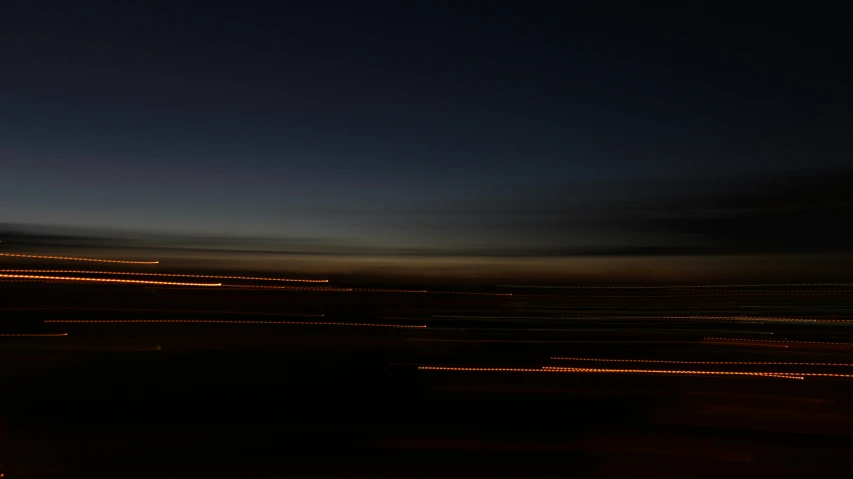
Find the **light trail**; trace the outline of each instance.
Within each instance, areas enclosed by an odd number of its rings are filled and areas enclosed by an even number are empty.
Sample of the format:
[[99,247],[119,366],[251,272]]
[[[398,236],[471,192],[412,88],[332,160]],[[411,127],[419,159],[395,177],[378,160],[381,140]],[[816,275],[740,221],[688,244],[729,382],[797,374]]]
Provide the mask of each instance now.
[[[215,290],[218,292],[223,291],[245,291],[249,292],[272,291],[285,291],[308,292],[352,292],[351,288],[331,288],[309,287],[266,286],[240,285],[224,284]],[[204,288],[178,288],[166,286],[163,287],[153,286],[150,288],[160,290],[179,289],[183,291],[192,290],[199,290],[210,291],[210,289]]]
[[495,296],[512,296],[512,293],[495,293],[477,292],[455,291],[442,291],[420,290],[400,290],[394,289],[372,288],[353,288],[354,291],[368,293],[409,293],[432,294],[445,294],[468,295]]
[[804,379],[804,377],[791,373],[770,373],[766,372],[708,371],[672,370],[614,369],[580,368],[544,368],[540,369],[532,368],[481,368],[459,367],[429,366],[418,366],[419,370],[461,371],[482,372],[533,372],[556,373],[600,373],[623,374],[643,374],[676,375],[719,376],[746,376],[791,379]]
[[816,341],[783,340],[769,340],[755,339],[733,338],[709,337],[705,337],[704,340],[734,341],[753,342],[788,344],[807,344],[830,345],[853,346],[853,343],[830,342]]
[[15,257],[37,259],[53,259],[57,260],[80,261],[94,262],[113,263],[130,264],[153,265],[159,264],[159,261],[139,261],[119,260],[99,259],[95,258],[73,257],[54,256],[42,255],[14,254],[16,253],[0,253],[0,256]]
[[224,284],[224,287],[239,289],[272,290],[301,291],[344,291],[348,292],[354,290],[351,288],[321,287],[281,286],[251,285],[246,285]]
[[807,306],[799,306],[783,304],[767,304],[763,305],[742,305],[743,308],[775,309],[789,309],[815,311],[848,311],[853,310],[853,307],[840,305],[828,306],[819,306],[815,305]]
[[44,323],[88,323],[92,324],[107,323],[200,323],[223,324],[256,324],[279,325],[313,325],[336,326],[367,327],[411,328],[423,329],[428,327],[425,325],[411,325],[389,324],[365,323],[313,322],[315,321],[248,321],[226,320],[45,320]]
[[188,286],[199,287],[218,287],[222,285],[221,283],[189,283],[169,282],[138,280],[110,279],[104,278],[89,278],[75,277],[53,276],[32,275],[10,274],[0,274],[0,279],[6,278],[9,279],[23,279],[53,281],[69,281],[103,283],[141,284],[150,285]]
[[68,333],[0,333],[0,337],[63,337],[68,336]]
[[742,344],[756,346],[762,346],[778,348],[787,348],[790,346],[779,341],[752,339],[743,339],[739,338],[735,339],[705,337],[702,341],[719,341],[723,343],[732,342],[735,344]]
[[716,288],[754,288],[777,287],[853,287],[853,283],[817,283],[813,284],[803,283],[783,283],[779,284],[739,284],[717,285],[675,285],[653,286],[593,286],[587,285],[583,286],[547,285],[498,285],[495,287],[510,288],[539,289],[687,289]]
[[[758,318],[726,316],[593,316],[589,315],[583,316],[485,316],[463,315],[431,315],[435,319],[456,319],[489,320],[510,320],[531,321],[552,322],[565,320],[593,322],[601,320],[614,321],[620,321],[624,320],[629,321],[671,320],[714,321],[749,322],[757,322],[768,318]],[[802,320],[811,322],[813,320]]]
[[121,308],[90,308],[68,307],[29,307],[13,308],[0,308],[0,311],[91,311],[114,312],[153,313],[180,313],[203,314],[242,315],[276,316],[299,317],[324,317],[324,314],[316,313],[282,313],[260,312],[229,311],[209,310],[185,310],[163,309],[143,309]]
[[[804,377],[830,377],[853,378],[853,374],[820,373],[785,372],[752,372],[755,374],[765,374],[784,377],[795,377],[801,379]],[[610,372],[615,371],[623,371],[621,370],[603,370],[587,368],[573,368],[550,366],[544,366],[545,369],[552,370],[565,370],[574,371],[578,370],[601,371],[606,371]],[[690,372],[680,371],[672,371],[681,374]],[[633,372],[646,370],[624,370]],[[713,373],[715,372],[702,371],[702,373]],[[725,372],[724,373],[732,374],[735,372]]]
[[514,296],[520,298],[564,298],[587,299],[635,298],[646,299],[678,298],[699,297],[725,297],[733,295],[741,295],[752,294],[755,296],[790,296],[796,294],[814,296],[837,296],[850,297],[853,293],[852,291],[842,292],[802,291],[783,291],[757,292],[753,293],[740,291],[742,292],[691,293],[679,294],[645,295],[609,295],[604,293],[597,295],[555,295],[533,294],[515,294]]
[[779,322],[810,323],[848,323],[853,322],[853,320],[835,319],[820,319],[785,317],[760,317],[738,316],[733,318],[734,321],[746,321]]
[[[492,318],[486,317],[456,316],[445,316],[435,315],[431,317],[416,317],[386,316],[381,319],[394,320],[421,321],[453,321],[474,320],[484,322],[490,321],[504,323],[552,323],[561,324],[559,320],[571,319],[569,318],[532,318],[510,317],[496,317]],[[584,319],[578,318],[578,323],[583,322],[596,322],[591,319]]]
[[[711,365],[781,365],[804,366],[825,366],[848,367],[853,367],[852,363],[828,363],[796,362],[777,362],[747,361],[691,361],[669,360],[624,359],[587,358],[571,357],[551,357],[552,360],[586,361],[597,362],[645,363],[680,364]],[[548,365],[544,367],[550,368]]]
[[586,310],[611,309],[675,309],[684,310],[683,306],[690,310],[713,310],[722,309],[721,305],[697,305],[693,304],[685,305],[650,305],[641,303],[612,305],[594,305],[570,303],[529,303],[525,304],[515,304],[514,308],[535,309],[552,309],[569,310],[573,309]]
[[353,291],[359,292],[372,293],[428,293],[428,290],[404,290],[373,288],[353,288]]
[[501,296],[505,297],[510,296],[514,296],[514,293],[498,293],[476,292],[466,292],[444,291],[428,291],[429,294],[447,294],[470,295],[493,296]]
[[[706,316],[702,315],[682,316],[589,316],[559,317],[507,317],[515,319],[550,319],[583,320],[589,321],[602,320],[683,320],[702,322],[708,321],[715,322],[736,322],[749,323],[772,322],[817,323],[851,323],[853,320],[847,319],[814,319],[810,318],[745,316]],[[484,319],[497,319],[501,317],[481,317]],[[473,315],[468,318],[476,318]],[[442,317],[452,317],[446,315]]]
[[[405,293],[428,294],[451,294],[474,295],[501,296],[511,296],[511,294],[477,293],[475,292],[451,292],[439,291],[417,290],[397,290],[375,289],[352,288],[342,287],[317,287],[281,286],[247,285],[224,284],[217,291],[227,290],[236,291],[240,290],[247,291],[260,291],[269,290],[311,292],[343,292],[366,293]],[[167,288],[156,288],[159,289],[169,289]]]
[[0,272],[11,273],[39,273],[44,274],[48,273],[89,274],[116,275],[151,276],[168,277],[186,277],[216,279],[234,279],[252,281],[267,281],[290,282],[317,283],[328,283],[330,280],[281,278],[261,277],[229,276],[192,274],[166,273],[140,272],[91,271],[77,270],[44,270],[22,269],[0,269]]
[[431,338],[407,338],[408,341],[431,342],[449,342],[472,343],[532,343],[536,344],[555,343],[564,344],[568,343],[575,344],[684,344],[695,345],[698,341],[670,340],[639,340],[633,339],[611,340],[588,339],[560,340],[523,340],[501,339],[453,339]]

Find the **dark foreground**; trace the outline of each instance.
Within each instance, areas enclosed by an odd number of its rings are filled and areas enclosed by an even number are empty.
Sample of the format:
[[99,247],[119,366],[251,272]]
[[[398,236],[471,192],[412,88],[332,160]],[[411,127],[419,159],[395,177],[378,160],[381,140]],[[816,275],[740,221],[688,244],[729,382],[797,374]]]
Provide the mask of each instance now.
[[[151,289],[134,285],[0,283],[4,334],[69,334],[65,336],[1,336],[3,474],[8,478],[259,477],[465,477],[785,477],[807,474],[847,476],[853,463],[853,378],[853,338],[844,319],[853,319],[853,302],[843,287],[742,290],[555,290],[542,291],[489,289],[458,294],[385,291]],[[105,320],[235,321],[231,323],[177,322],[96,322]],[[542,366],[587,368],[581,371],[545,372]],[[427,370],[418,366],[468,368],[472,370]],[[729,374],[682,374],[675,371],[725,372]],[[796,376],[791,373],[834,374],[839,376]],[[601,359],[674,362],[606,362]]]

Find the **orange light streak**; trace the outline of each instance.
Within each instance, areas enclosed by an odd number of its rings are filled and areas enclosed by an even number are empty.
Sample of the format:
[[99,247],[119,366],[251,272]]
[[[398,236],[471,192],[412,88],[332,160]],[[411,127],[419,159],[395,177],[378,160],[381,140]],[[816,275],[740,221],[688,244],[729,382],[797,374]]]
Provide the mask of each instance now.
[[379,293],[427,293],[427,290],[405,290],[387,289],[365,288],[356,288],[353,290],[358,292]]
[[[265,286],[236,285],[224,284],[215,290],[218,292],[225,291],[253,291],[257,292],[264,291],[276,291],[315,292],[351,292],[353,289],[345,288],[293,287]],[[197,290],[212,291],[207,288],[178,288],[167,286],[150,286],[154,289],[161,290],[179,289],[183,291],[192,290]]]
[[[584,358],[570,357],[551,357],[552,360],[586,361],[603,362],[651,363],[676,364],[727,365],[787,365],[810,366],[830,366],[853,367],[853,364],[847,363],[832,363],[788,362],[732,361],[690,361],[668,360],[625,359]],[[548,365],[544,367],[550,368]]]
[[471,295],[494,296],[513,296],[513,293],[497,293],[475,292],[467,292],[445,291],[427,291],[428,293],[433,294],[450,294]]
[[597,316],[593,315],[573,316],[484,316],[462,315],[433,315],[431,319],[449,319],[454,320],[458,319],[473,320],[496,321],[523,322],[549,322],[572,321],[594,322],[599,321],[646,321],[659,320],[663,321],[672,320],[716,321],[750,323],[755,323],[764,318],[744,318],[728,316]]
[[152,265],[159,264],[159,261],[138,261],[120,260],[98,259],[94,258],[74,257],[39,255],[18,254],[12,253],[0,253],[1,256],[41,259],[51,259],[75,261],[102,262],[107,263],[135,264]]
[[447,294],[470,295],[495,296],[512,296],[512,293],[487,293],[475,292],[453,291],[441,291],[419,290],[406,290],[384,289],[358,288],[352,289],[357,292],[378,293],[410,293],[433,294]]
[[319,287],[297,286],[278,286],[256,285],[246,285],[224,284],[223,286],[231,288],[242,289],[276,290],[310,291],[353,291],[352,288]]
[[187,277],[217,279],[231,279],[261,281],[295,282],[314,283],[328,283],[330,280],[281,278],[255,277],[233,276],[206,275],[190,274],[144,272],[126,272],[104,271],[63,270],[43,270],[21,269],[0,269],[0,272],[13,273],[58,273],[120,275],[151,276],[170,277]]
[[122,308],[88,308],[66,307],[26,307],[16,308],[0,308],[0,311],[92,311],[115,312],[152,313],[182,313],[205,314],[245,315],[303,317],[323,317],[326,315],[319,313],[307,313],[303,314],[297,313],[248,312],[240,311],[199,310],[182,310],[160,309],[144,309]]
[[783,340],[768,340],[754,339],[732,338],[709,337],[705,337],[704,340],[736,341],[769,343],[788,344],[808,344],[831,345],[853,346],[853,343],[830,342],[814,341]]
[[804,379],[805,374],[801,373],[775,372],[750,371],[746,372],[732,371],[703,371],[681,370],[654,370],[632,369],[611,369],[589,368],[574,368],[544,367],[548,370],[589,373],[614,373],[661,374],[686,375],[724,375],[769,377],[795,379]]
[[422,329],[428,327],[425,325],[411,325],[389,324],[363,323],[318,322],[310,321],[249,321],[227,320],[45,320],[44,323],[88,323],[92,324],[103,323],[192,323],[227,324],[259,324],[282,325],[315,325],[338,326],[371,327],[412,328]]
[[739,284],[717,285],[675,285],[653,286],[596,286],[592,285],[582,286],[558,286],[540,285],[497,285],[497,287],[510,288],[545,289],[680,289],[695,288],[699,289],[704,288],[748,288],[779,287],[853,287],[852,283],[817,283],[813,284],[803,283],[783,283],[781,284]]
[[55,281],[69,281],[92,282],[118,283],[133,284],[159,285],[182,286],[207,287],[216,287],[221,286],[221,283],[188,283],[168,282],[154,281],[95,278],[67,277],[57,276],[28,275],[10,274],[0,274],[0,278],[19,279],[29,279]]
[[[853,374],[844,374],[822,373],[813,373],[791,372],[763,372],[755,374],[763,374],[776,375],[784,377],[802,376],[805,377],[832,377],[853,378]],[[551,366],[545,366],[544,369],[566,370],[587,369],[589,368],[570,368]],[[725,372],[729,374],[734,372]],[[799,364],[798,362],[793,364]],[[612,371],[618,371],[617,369]]]
[[0,337],[63,337],[68,336],[68,333],[1,333]]
[[721,291],[714,293],[706,293],[702,292],[696,293],[672,294],[650,295],[614,295],[603,293],[596,295],[559,295],[537,294],[515,294],[516,297],[524,298],[528,297],[535,298],[565,298],[588,299],[629,298],[640,298],[649,299],[672,298],[699,297],[724,297],[737,294],[744,295],[750,294],[756,296],[788,296],[795,294],[821,296],[841,296],[850,297],[852,292],[797,291]]
[[679,370],[653,370],[631,369],[607,369],[585,368],[567,368],[547,367],[539,369],[531,368],[480,368],[458,367],[428,366],[417,366],[421,370],[464,371],[489,372],[545,372],[568,373],[611,373],[650,374],[695,375],[738,376],[769,377],[775,378],[798,379],[804,379],[796,373],[745,372],[727,371],[701,371]]

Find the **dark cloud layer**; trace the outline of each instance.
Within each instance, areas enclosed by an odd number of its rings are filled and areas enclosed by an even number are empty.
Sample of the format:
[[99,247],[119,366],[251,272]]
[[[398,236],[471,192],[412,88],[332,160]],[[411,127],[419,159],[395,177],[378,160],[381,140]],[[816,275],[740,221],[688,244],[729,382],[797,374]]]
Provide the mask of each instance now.
[[756,176],[647,182],[590,184],[563,194],[559,191],[515,194],[522,199],[507,201],[497,199],[453,206],[378,212],[338,211],[337,215],[362,223],[393,224],[397,230],[428,237],[430,233],[441,232],[443,238],[456,233],[460,240],[454,243],[395,245],[343,240],[339,238],[254,238],[168,235],[135,232],[71,231],[54,228],[16,225],[0,225],[4,245],[33,246],[147,248],[288,254],[431,256],[645,256],[780,253],[838,253],[853,250],[853,189],[853,170],[815,170]]

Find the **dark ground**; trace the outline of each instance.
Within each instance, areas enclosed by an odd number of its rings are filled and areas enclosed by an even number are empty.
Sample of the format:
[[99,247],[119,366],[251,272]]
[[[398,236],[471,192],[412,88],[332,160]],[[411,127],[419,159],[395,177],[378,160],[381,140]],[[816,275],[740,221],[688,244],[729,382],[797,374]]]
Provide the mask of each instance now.
[[[134,285],[0,283],[0,312],[4,333],[70,333],[61,337],[0,337],[0,373],[2,377],[2,440],[5,477],[51,478],[184,477],[512,477],[765,477],[810,474],[846,476],[853,463],[853,405],[850,379],[814,377],[798,380],[762,377],[721,377],[625,374],[447,371],[417,370],[418,365],[532,368],[562,364],[551,356],[719,361],[849,362],[853,343],[845,323],[749,322],[662,318],[674,316],[782,316],[839,320],[853,315],[853,302],[844,287],[743,290],[513,290],[514,296],[417,293],[155,289]],[[44,323],[53,320],[156,319],[276,320],[427,325],[428,329],[278,324]],[[659,364],[587,363],[582,367],[611,368],[853,373],[853,366],[692,366]],[[814,341],[810,343],[714,342],[704,337]],[[492,316],[500,319],[431,318],[434,314]],[[253,315],[249,313],[325,314],[308,318]],[[149,310],[203,310],[195,313]],[[471,292],[507,292],[496,288]]]

